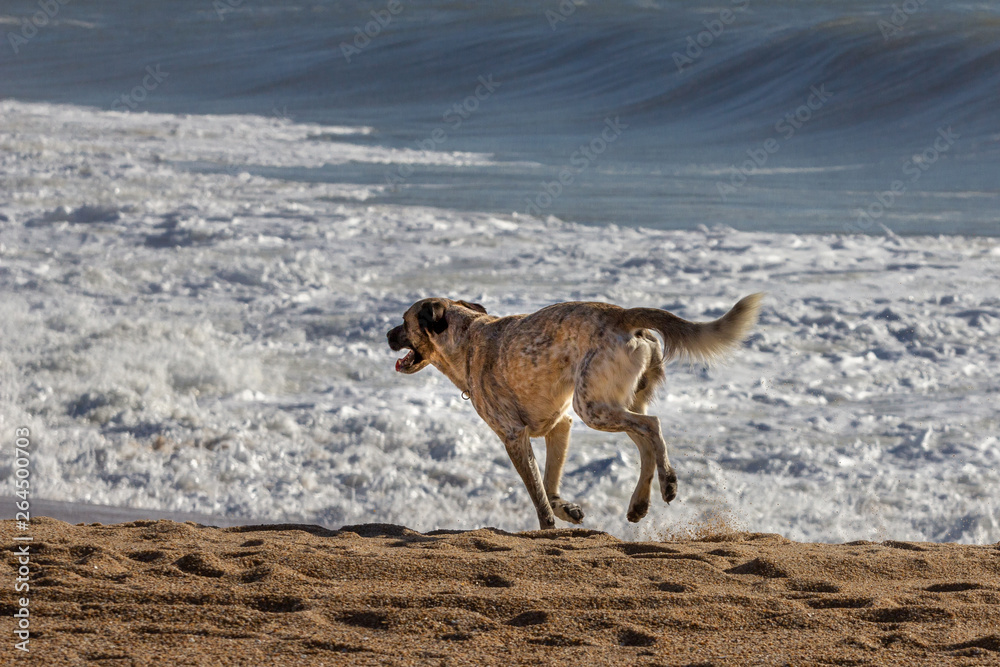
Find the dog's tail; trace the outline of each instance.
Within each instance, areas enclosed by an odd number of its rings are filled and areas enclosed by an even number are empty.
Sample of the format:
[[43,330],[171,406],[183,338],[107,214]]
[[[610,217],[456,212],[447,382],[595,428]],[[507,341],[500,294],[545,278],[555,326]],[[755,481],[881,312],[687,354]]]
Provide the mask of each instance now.
[[625,310],[624,319],[626,327],[650,329],[660,332],[664,339],[665,346],[664,353],[665,360],[670,360],[677,357],[710,363],[721,359],[744,339],[757,320],[763,293],[756,293],[745,297],[738,302],[722,317],[710,322],[689,322],[667,311],[653,308],[635,308]]

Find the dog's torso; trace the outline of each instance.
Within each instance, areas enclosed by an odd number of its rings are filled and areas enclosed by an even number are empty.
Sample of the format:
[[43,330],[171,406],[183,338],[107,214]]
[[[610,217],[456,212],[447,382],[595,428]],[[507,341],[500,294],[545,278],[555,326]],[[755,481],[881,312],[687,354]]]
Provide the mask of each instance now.
[[618,350],[626,356],[645,356],[649,345],[658,345],[654,336],[645,329],[625,329],[621,326],[623,309],[607,303],[568,302],[553,305],[528,315],[477,318],[469,326],[463,351],[467,360],[467,390],[479,414],[489,423],[495,420],[498,405],[503,406],[503,413],[516,415],[532,436],[543,436],[568,413],[581,371],[586,371],[599,351]]

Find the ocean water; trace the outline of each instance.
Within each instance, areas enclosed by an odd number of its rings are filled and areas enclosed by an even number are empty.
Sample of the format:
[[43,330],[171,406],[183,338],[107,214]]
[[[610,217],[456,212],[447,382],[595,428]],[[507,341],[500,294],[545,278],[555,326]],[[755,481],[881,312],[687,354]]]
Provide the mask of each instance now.
[[[674,366],[652,413],[659,416],[681,485],[677,502],[655,505],[638,527],[624,521],[639,458],[628,438],[575,426],[562,494],[584,506],[586,525],[626,537],[655,537],[717,523],[807,540],[898,539],[1000,541],[997,343],[1000,321],[997,203],[997,10],[985,4],[883,6],[875,3],[725,3],[696,9],[681,3],[285,3],[222,1],[66,3],[48,16],[37,2],[7,2],[0,19],[0,429],[29,426],[36,437],[32,489],[49,500],[339,525],[367,521],[397,522],[416,528],[537,527],[529,500],[501,445],[450,383],[432,368],[403,378],[384,339],[411,302],[433,294],[475,300],[497,314],[527,312],[553,302],[578,299],[667,308],[688,319],[713,319],[750,291],[768,292],[759,328],[727,366]],[[13,459],[0,460],[0,479],[11,480]]]
[[[362,146],[491,154],[490,164],[434,164],[410,171],[395,163],[247,164],[250,173],[279,179],[382,187],[372,195],[379,203],[437,206],[463,211],[549,215],[586,224],[692,229],[701,224],[722,224],[744,230],[795,232],[880,232],[883,224],[898,234],[954,233],[997,236],[998,97],[1000,86],[1000,14],[995,3],[721,1],[708,5],[650,0],[627,2],[391,2],[279,2],[272,0],[102,0],[66,3],[48,20],[35,0],[9,0],[0,11],[0,98],[88,105],[103,110],[197,114],[252,114],[297,122],[371,127],[351,140]],[[210,162],[187,167],[218,172],[221,166]]]

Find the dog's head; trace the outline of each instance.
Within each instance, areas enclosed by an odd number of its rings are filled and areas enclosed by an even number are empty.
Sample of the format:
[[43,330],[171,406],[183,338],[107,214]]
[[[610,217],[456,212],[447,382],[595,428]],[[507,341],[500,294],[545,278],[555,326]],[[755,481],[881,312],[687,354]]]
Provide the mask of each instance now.
[[464,331],[472,319],[486,314],[486,309],[478,304],[442,298],[427,298],[414,303],[403,316],[404,323],[387,332],[388,344],[393,351],[408,349],[407,355],[396,362],[396,371],[408,374],[418,372],[428,365],[440,359],[453,342],[449,337],[457,331]]

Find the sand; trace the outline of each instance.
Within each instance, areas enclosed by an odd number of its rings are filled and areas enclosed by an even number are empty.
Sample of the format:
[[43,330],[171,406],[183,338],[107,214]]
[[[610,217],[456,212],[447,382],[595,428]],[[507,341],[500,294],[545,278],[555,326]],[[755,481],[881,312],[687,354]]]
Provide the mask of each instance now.
[[[0,607],[5,618],[3,662],[52,665],[354,665],[571,664],[712,665],[913,664],[1000,665],[1000,546],[897,542],[832,544],[794,543],[778,535],[725,532],[693,539],[658,542],[625,542],[602,532],[577,529],[513,533],[489,529],[419,533],[397,525],[367,524],[334,531],[304,524],[219,528],[167,520],[79,526],[41,517],[24,534],[10,521],[0,522],[5,583],[0,591]],[[15,650],[10,616],[17,611],[15,535],[31,534],[30,598],[31,640],[27,656]]]

